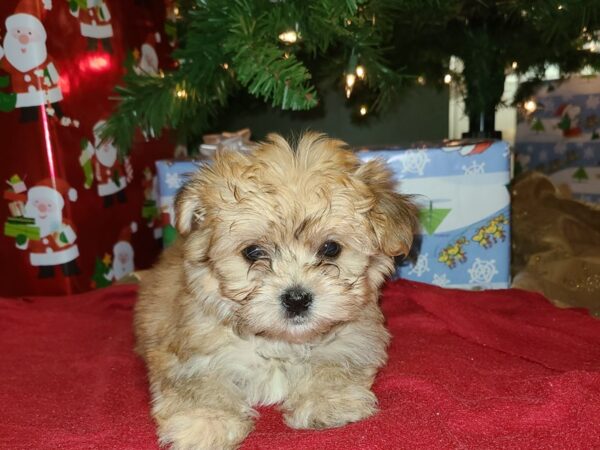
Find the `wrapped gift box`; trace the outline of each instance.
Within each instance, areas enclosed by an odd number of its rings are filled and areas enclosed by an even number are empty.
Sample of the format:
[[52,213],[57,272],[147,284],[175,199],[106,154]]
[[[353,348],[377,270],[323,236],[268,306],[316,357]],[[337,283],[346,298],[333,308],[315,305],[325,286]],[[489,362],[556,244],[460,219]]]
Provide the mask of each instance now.
[[537,91],[531,100],[536,109],[532,112],[520,111],[515,142],[516,164],[516,171],[536,170],[546,173],[555,185],[563,191],[569,190],[574,198],[590,202],[600,203],[600,77],[573,77],[561,83],[554,81],[545,82]]
[[198,170],[202,162],[193,160],[183,160],[179,161],[169,160],[160,160],[156,162],[156,171],[158,179],[158,185],[159,197],[158,201],[163,228],[163,244],[165,247],[172,244],[176,236],[174,214],[174,199],[176,194],[179,189],[192,173]]
[[39,227],[35,226],[35,221],[36,220],[24,217],[9,217],[4,225],[4,235],[7,236],[16,238],[22,236],[27,239],[36,240],[40,240],[40,231]]
[[510,151],[507,143],[500,141],[483,141],[479,142],[453,141],[440,146],[431,146],[415,149],[361,149],[358,154],[363,161],[378,158],[384,159],[396,176],[401,193],[413,194],[420,211],[421,232],[416,240],[410,255],[398,265],[397,276],[446,287],[471,289],[504,288],[509,287],[510,241],[510,199],[507,185],[510,180]]
[[[71,294],[114,283],[135,269],[144,269],[152,264],[161,248],[155,232],[151,193],[147,193],[145,173],[152,181],[154,162],[158,159],[173,157],[173,147],[168,136],[160,140],[145,141],[142,134],[136,134],[129,158],[123,158],[114,144],[100,139],[100,128],[114,110],[115,85],[122,85],[126,68],[152,60],[154,73],[174,67],[167,39],[149,45],[148,38],[162,32],[165,25],[165,3],[161,0],[33,1],[5,0],[0,3],[0,23],[4,24],[0,54],[0,133],[6,142],[0,168],[0,295],[10,296]],[[35,41],[35,51],[16,57],[6,50],[18,48],[16,38],[5,40],[24,27],[42,38]],[[100,8],[106,14],[101,25],[106,33],[99,39],[82,34],[82,28]]]

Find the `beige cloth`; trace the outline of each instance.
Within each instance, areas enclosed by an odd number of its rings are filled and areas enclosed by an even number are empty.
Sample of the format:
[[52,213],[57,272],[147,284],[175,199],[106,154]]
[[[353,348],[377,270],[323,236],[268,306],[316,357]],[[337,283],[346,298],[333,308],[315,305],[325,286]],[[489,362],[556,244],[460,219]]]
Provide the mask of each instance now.
[[591,314],[600,317],[600,208],[570,199],[567,192],[562,192],[554,186],[546,176],[536,172],[525,174],[514,181],[512,189],[512,241],[513,259],[512,263],[513,287],[540,292],[559,307],[581,307],[589,309]]

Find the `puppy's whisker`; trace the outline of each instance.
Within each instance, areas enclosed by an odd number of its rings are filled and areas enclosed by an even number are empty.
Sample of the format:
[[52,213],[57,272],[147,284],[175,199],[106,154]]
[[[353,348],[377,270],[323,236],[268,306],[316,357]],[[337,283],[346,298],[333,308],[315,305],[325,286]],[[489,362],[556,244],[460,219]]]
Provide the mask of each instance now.
[[340,267],[335,263],[330,261],[322,260],[320,260],[316,265],[316,267],[318,267],[322,268],[321,273],[325,275],[331,275],[330,270],[330,269],[334,269],[338,272],[337,273],[334,277],[339,278],[341,273]]

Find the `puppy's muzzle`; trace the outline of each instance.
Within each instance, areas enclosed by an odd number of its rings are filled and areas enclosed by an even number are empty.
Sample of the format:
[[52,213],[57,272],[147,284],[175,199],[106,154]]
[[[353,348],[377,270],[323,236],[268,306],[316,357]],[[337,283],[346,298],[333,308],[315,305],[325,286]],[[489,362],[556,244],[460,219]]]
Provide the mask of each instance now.
[[295,286],[284,291],[280,298],[283,305],[289,317],[294,317],[302,315],[307,311],[313,301],[313,297],[312,293],[301,287]]

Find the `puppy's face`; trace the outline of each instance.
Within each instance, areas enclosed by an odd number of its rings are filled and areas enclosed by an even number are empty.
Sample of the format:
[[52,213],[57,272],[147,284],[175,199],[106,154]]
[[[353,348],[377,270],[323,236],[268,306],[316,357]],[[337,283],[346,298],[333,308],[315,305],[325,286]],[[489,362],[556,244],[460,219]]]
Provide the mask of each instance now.
[[368,301],[377,301],[377,288],[393,267],[393,256],[408,253],[416,223],[415,208],[406,198],[395,192],[390,173],[380,162],[374,161],[361,165],[355,155],[343,149],[343,143],[310,134],[303,136],[294,151],[280,136],[270,136],[271,141],[258,147],[251,154],[219,153],[209,167],[202,168],[179,194],[176,203],[177,227],[184,240],[187,281],[199,301],[221,302],[217,307],[238,331],[294,342],[305,342],[338,324],[354,320]]

